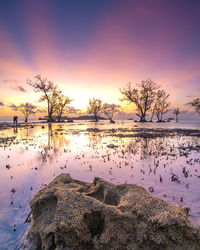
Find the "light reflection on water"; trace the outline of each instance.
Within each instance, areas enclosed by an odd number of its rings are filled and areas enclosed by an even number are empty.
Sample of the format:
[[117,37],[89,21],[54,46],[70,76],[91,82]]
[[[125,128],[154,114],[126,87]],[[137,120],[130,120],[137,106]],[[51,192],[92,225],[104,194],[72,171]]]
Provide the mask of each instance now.
[[[199,189],[200,185],[200,150],[198,150],[199,138],[193,137],[142,138],[138,137],[132,138],[127,137],[123,138],[112,136],[105,131],[97,132],[91,132],[87,131],[88,126],[101,129],[112,128],[102,123],[98,125],[94,124],[63,125],[61,124],[55,124],[51,126],[43,125],[14,129],[8,129],[0,131],[0,138],[12,137],[7,142],[0,140],[0,200],[1,204],[0,211],[0,249],[13,249],[20,240],[26,230],[28,225],[24,222],[30,210],[29,203],[35,193],[51,181],[53,178],[61,173],[69,173],[74,178],[89,182],[92,182],[95,176],[101,177],[109,181],[116,183],[133,183],[138,184],[144,187],[149,191],[149,186],[154,189],[153,195],[161,198],[169,202],[185,206],[189,206],[191,210],[191,219],[195,224],[200,225],[200,213],[199,209],[200,205]],[[106,147],[110,144],[114,144],[117,147],[111,148]],[[16,232],[12,231],[15,224],[16,226]],[[127,125],[121,124],[120,127],[127,127]],[[12,188],[15,192],[11,192]]]

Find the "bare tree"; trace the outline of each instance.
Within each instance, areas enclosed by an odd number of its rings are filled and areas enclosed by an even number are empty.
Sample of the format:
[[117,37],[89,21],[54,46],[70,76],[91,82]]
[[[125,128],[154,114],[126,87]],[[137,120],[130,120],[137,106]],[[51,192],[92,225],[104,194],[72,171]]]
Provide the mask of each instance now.
[[58,121],[60,121],[62,117],[62,115],[67,104],[70,104],[72,100],[68,97],[63,95],[64,94],[60,94],[57,99],[57,101],[55,107],[55,113],[56,113],[58,117]]
[[200,114],[200,98],[197,98],[193,100],[190,104],[194,107],[196,112],[199,114]]
[[169,108],[170,104],[168,101],[169,95],[170,94],[168,94],[163,90],[158,90],[157,94],[156,94],[157,96],[155,106],[155,113],[159,122],[163,121],[163,114],[167,112]]
[[[49,103],[48,108],[48,121],[51,122],[53,121],[53,113],[55,113],[56,107],[58,100],[58,99],[61,94],[61,90],[57,89],[59,88],[54,88],[50,94],[49,95],[48,99]],[[45,95],[41,96],[39,101],[43,101],[47,100]]]
[[47,78],[42,78],[42,76],[40,75],[35,76],[35,81],[33,81],[28,79],[27,82],[27,84],[33,87],[35,92],[41,92],[42,94],[42,95],[39,100],[40,101],[47,101],[48,111],[48,121],[50,122],[52,121],[52,117],[57,100],[57,99],[61,93],[61,92],[56,84],[51,81],[47,80]]
[[98,116],[101,112],[102,114],[102,107],[103,109],[102,101],[101,99],[93,98],[91,99],[89,99],[88,113],[91,114],[95,115],[94,116],[95,121],[98,122]]
[[180,113],[180,109],[177,107],[173,112],[174,115],[175,113],[176,117],[176,122],[178,122],[178,116]]
[[131,86],[131,83],[127,83],[129,84],[124,88],[119,90],[123,96],[124,97],[120,100],[123,101],[128,101],[129,103],[133,103],[136,105],[137,111],[136,115],[139,116],[141,122],[145,122],[147,113],[151,108],[154,101],[155,101],[156,91],[157,89],[158,91],[159,87],[153,80],[149,79],[145,80],[140,82],[142,83],[136,84],[135,88]]
[[111,104],[107,104],[106,102],[103,106],[103,111],[106,116],[110,121],[110,123],[115,123],[114,119],[113,121],[114,114],[118,111],[118,107],[120,107],[119,105]]
[[27,122],[29,117],[37,112],[35,111],[36,107],[37,106],[31,105],[33,104],[26,102],[28,103],[22,104],[21,103],[18,107],[18,110],[23,114],[25,118],[25,122]]

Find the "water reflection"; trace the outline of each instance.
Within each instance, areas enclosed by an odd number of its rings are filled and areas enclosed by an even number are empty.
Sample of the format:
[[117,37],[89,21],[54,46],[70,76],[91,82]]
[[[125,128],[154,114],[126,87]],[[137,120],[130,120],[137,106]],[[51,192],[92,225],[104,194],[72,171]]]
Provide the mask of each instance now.
[[[39,154],[37,158],[38,163],[49,163],[49,164],[53,163],[56,158],[58,158],[58,156],[62,156],[63,152],[63,149],[68,147],[70,145],[71,141],[63,131],[63,129],[54,126],[54,129],[53,126],[50,124],[48,124],[47,129],[47,141],[43,140],[42,141],[40,145],[40,149]],[[43,135],[44,137],[46,136],[44,135]]]
[[14,132],[13,130],[14,133],[18,133],[18,128],[16,127],[13,128]]
[[[98,123],[98,127],[94,124],[89,124],[96,132],[87,129],[87,125],[60,125],[62,124],[44,125],[39,124],[31,127],[15,128],[0,131],[0,200],[1,204],[0,211],[0,246],[6,249],[13,248],[20,239],[27,227],[23,223],[30,211],[29,202],[35,193],[56,176],[61,173],[70,173],[73,178],[79,179],[84,181],[91,182],[96,175],[114,183],[135,183],[141,185],[158,197],[177,204],[191,207],[191,220],[200,226],[200,216],[199,209],[200,205],[199,194],[200,168],[200,138],[194,137],[168,137],[154,138],[126,137],[122,138],[114,136],[114,130],[110,132],[102,130],[105,126]],[[13,231],[13,225],[16,225],[16,232]],[[116,123],[114,128],[118,129]]]
[[89,138],[90,144],[101,144],[102,140],[102,135],[98,133],[99,134],[90,132],[89,134]]

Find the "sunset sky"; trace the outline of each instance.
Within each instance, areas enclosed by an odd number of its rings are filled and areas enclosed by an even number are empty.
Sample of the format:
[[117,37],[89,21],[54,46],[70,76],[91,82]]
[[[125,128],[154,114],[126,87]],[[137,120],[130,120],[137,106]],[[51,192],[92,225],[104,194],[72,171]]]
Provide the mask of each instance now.
[[13,115],[14,113],[8,106],[13,104],[17,105],[28,101],[38,105],[43,105],[37,103],[39,96],[26,83],[27,78],[32,79],[35,75],[40,74],[57,83],[66,95],[75,100],[70,104],[76,109],[86,110],[89,98],[96,97],[100,98],[107,103],[114,103],[122,106],[124,112],[133,112],[133,105],[128,108],[126,104],[119,101],[120,95],[119,88],[124,86],[129,82],[137,82],[149,78],[161,85],[170,95],[171,108],[178,106],[183,110],[191,109],[186,104],[194,98],[200,96],[200,0],[194,0],[81,0],[6,0],[0,2],[0,116]]

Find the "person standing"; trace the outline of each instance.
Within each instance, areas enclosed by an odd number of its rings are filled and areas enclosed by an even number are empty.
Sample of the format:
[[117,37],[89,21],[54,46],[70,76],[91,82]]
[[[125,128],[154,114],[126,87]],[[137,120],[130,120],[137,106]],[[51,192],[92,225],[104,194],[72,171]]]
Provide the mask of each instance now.
[[16,116],[16,126],[18,122],[18,116]]
[[17,125],[18,118],[19,117],[15,116],[14,115],[13,120],[14,125]]

